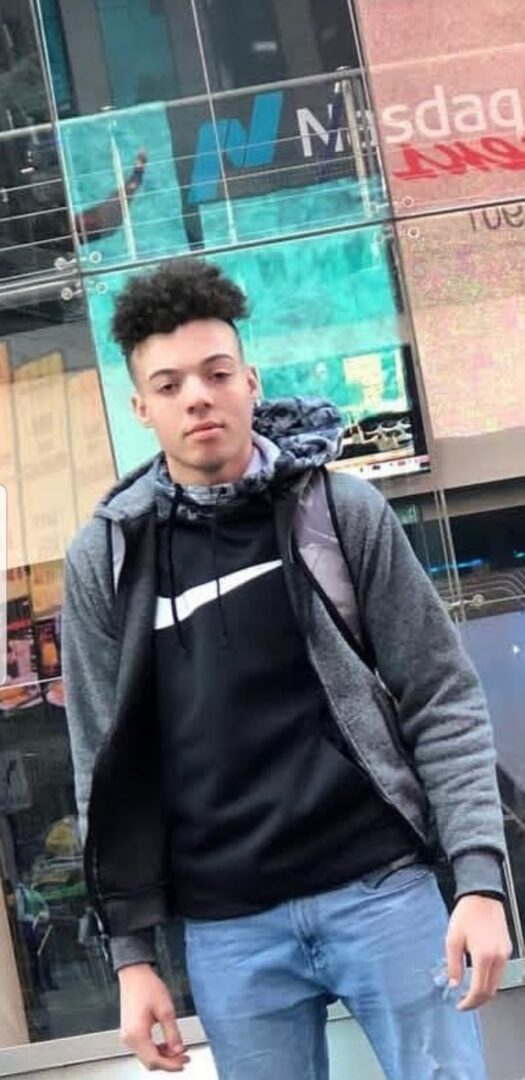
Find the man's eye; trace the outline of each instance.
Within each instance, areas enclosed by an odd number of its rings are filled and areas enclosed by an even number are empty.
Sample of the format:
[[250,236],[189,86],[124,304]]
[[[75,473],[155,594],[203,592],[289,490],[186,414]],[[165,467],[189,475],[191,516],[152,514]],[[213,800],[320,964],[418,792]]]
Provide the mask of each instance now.
[[212,373],[212,378],[217,381],[222,381],[230,377],[231,372],[225,371],[217,371]]
[[175,388],[174,384],[164,384],[159,387],[158,388],[158,393],[163,394],[168,394]]

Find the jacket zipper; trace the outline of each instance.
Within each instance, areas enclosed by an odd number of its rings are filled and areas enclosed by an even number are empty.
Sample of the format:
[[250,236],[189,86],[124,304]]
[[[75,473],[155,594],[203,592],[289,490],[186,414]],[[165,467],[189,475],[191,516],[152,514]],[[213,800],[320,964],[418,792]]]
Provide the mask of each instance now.
[[[100,883],[96,843],[95,838],[97,830],[97,815],[92,815],[92,820],[88,827],[88,838],[89,842],[86,847],[86,877],[89,890],[98,908],[97,913],[104,928],[106,931],[106,921],[104,900]],[[100,761],[100,757],[108,743],[110,738],[109,732],[106,742],[100,750],[95,763],[93,778],[94,781],[97,763]],[[107,938],[107,932],[104,936]]]

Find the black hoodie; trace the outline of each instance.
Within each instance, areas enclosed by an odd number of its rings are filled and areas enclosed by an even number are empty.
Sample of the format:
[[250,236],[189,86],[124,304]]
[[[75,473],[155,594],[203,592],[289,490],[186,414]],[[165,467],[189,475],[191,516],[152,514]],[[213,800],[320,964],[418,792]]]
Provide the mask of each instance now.
[[[415,850],[416,840],[397,812],[383,802],[351,757],[332,720],[322,688],[308,660],[305,646],[286,588],[274,527],[273,494],[286,481],[276,476],[258,489],[257,481],[222,491],[198,504],[190,492],[172,488],[164,474],[164,496],[172,500],[168,517],[165,502],[157,525],[158,581],[155,646],[157,716],[161,727],[163,795],[169,835],[169,883],[174,911],[186,917],[217,919],[258,911],[288,899],[331,889]],[[271,450],[259,439],[262,456],[259,473],[268,467]]]

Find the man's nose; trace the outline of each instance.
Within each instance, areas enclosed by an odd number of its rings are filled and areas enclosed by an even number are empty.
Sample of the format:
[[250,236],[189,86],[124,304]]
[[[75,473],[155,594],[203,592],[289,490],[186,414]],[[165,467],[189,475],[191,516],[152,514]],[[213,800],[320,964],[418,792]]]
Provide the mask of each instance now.
[[196,376],[190,376],[185,380],[184,387],[184,404],[188,410],[193,411],[210,407],[213,403],[213,396],[211,387],[208,382]]

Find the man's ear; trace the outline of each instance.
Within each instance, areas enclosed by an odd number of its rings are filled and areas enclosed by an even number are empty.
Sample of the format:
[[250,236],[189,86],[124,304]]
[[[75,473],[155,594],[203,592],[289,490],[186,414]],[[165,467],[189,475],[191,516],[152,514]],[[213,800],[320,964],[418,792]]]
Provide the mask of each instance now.
[[257,370],[252,364],[247,369],[247,377],[250,396],[253,401],[257,401],[261,395],[261,389],[259,377]]
[[132,410],[135,417],[141,425],[147,428],[152,428],[152,422],[149,416],[147,406],[140,394],[137,392],[132,395],[131,402]]

